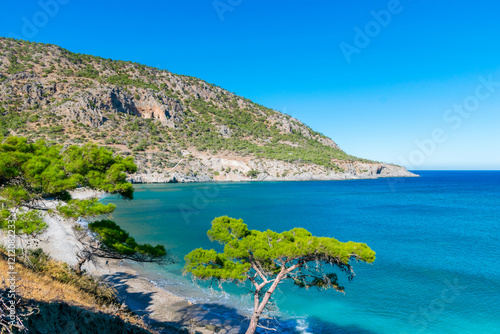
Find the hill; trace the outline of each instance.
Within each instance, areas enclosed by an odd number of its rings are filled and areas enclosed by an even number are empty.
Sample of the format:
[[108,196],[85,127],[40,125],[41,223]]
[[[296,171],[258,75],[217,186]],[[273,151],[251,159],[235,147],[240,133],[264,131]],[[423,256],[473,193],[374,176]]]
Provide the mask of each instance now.
[[2,135],[14,134],[66,144],[82,144],[90,141],[106,146],[123,155],[134,155],[140,171],[131,181],[138,182],[172,182],[252,179],[269,180],[347,179],[413,175],[401,167],[362,159],[345,153],[333,140],[313,130],[295,118],[263,106],[202,80],[139,64],[74,53],[53,45],[0,38],[0,131]]

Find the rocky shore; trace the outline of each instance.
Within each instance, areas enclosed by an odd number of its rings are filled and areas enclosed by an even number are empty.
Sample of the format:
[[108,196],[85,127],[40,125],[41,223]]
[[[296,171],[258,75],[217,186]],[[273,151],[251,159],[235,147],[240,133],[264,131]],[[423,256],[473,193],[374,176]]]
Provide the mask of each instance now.
[[332,180],[369,179],[395,177],[418,177],[418,175],[410,172],[403,167],[391,164],[377,163],[362,163],[358,162],[352,163],[347,162],[341,163],[344,170],[342,173],[326,170],[318,166],[299,166],[278,161],[266,160],[257,162],[247,159],[237,159],[212,158],[203,160],[212,169],[224,171],[216,174],[201,173],[189,174],[177,171],[161,173],[156,172],[142,173],[137,173],[127,179],[132,183],[179,183],[200,182],[257,181],[309,181]]

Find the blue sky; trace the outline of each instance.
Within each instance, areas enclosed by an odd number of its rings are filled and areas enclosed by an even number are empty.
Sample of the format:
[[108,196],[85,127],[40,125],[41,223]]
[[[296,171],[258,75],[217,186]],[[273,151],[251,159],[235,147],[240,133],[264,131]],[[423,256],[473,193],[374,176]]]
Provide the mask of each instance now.
[[130,60],[207,80],[262,104],[290,114],[333,139],[348,153],[366,158],[405,165],[411,169],[499,169],[500,165],[500,48],[500,3],[493,1],[368,0],[304,1],[221,0],[115,1],[42,0],[4,3],[0,21],[0,35],[56,44],[73,51],[117,59]]

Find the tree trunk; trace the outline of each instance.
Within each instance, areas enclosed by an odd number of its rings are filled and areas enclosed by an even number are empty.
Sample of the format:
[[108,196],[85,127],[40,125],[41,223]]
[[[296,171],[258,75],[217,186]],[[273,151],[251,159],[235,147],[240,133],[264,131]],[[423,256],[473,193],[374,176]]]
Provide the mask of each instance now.
[[258,323],[260,316],[260,314],[257,314],[255,311],[254,314],[253,314],[248,328],[245,334],[254,334],[257,328]]
[[254,334],[258,325],[258,322],[262,313],[264,310],[272,294],[275,290],[278,285],[285,274],[285,270],[282,269],[276,278],[272,285],[266,292],[262,300],[259,305],[259,300],[258,296],[259,290],[256,291],[255,299],[256,299],[254,311],[248,328],[245,334]]
[[254,293],[254,311],[248,328],[246,332],[246,334],[254,334],[256,330],[261,313],[259,311],[259,306],[260,302],[259,297],[260,289],[256,289]]

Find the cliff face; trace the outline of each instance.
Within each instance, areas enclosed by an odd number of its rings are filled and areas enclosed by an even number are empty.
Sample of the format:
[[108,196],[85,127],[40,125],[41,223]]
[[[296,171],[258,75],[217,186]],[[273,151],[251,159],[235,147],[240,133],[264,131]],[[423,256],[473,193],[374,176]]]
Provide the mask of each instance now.
[[139,166],[139,174],[133,178],[139,182],[170,182],[220,180],[291,180],[369,178],[385,176],[414,176],[401,167],[374,162],[348,155],[331,139],[311,129],[298,120],[274,110],[266,108],[199,79],[175,74],[131,62],[117,61],[73,53],[55,46],[0,38],[0,130],[3,135],[14,134],[44,139],[63,144],[81,144],[91,141],[111,148],[123,155],[134,155]]

